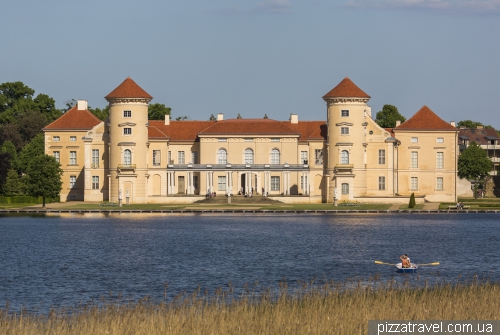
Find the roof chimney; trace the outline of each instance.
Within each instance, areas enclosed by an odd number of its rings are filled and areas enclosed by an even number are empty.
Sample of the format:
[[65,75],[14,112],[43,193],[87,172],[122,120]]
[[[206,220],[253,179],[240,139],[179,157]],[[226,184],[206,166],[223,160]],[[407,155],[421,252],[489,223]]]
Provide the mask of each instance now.
[[77,110],[87,110],[88,106],[88,104],[87,100],[77,100]]
[[290,120],[292,124],[298,124],[298,114],[290,114]]
[[168,125],[170,124],[170,116],[169,114],[165,114],[165,123],[163,124]]
[[483,129],[484,127],[479,125],[478,124],[477,129]]
[[396,120],[396,127],[398,127],[401,123],[401,121],[400,120]]
[[223,113],[219,113],[218,115],[217,113],[217,121],[222,121],[223,119]]
[[456,127],[456,125],[455,121],[451,121],[450,124],[451,126]]

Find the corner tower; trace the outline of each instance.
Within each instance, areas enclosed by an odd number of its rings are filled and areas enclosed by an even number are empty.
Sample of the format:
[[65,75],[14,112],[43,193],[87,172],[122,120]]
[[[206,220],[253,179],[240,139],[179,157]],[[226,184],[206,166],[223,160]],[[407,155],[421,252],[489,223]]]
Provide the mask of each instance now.
[[327,121],[328,127],[326,173],[327,183],[326,181],[327,202],[333,202],[335,186],[337,188],[338,200],[348,200],[366,193],[366,132],[367,122],[371,115],[371,107],[366,104],[371,97],[363,91],[347,77],[323,97],[327,104]]
[[109,200],[117,202],[121,199],[125,203],[147,203],[148,159],[148,103],[153,98],[129,77],[105,97],[110,106],[108,123],[109,139],[109,193]]

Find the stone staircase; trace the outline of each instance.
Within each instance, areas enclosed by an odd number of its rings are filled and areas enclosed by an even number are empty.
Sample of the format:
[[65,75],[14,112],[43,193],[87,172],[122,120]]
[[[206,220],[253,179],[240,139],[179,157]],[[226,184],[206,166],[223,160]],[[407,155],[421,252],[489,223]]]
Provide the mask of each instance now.
[[[241,195],[231,196],[231,204],[272,204],[283,203],[273,199],[269,197],[264,197],[260,195],[256,195],[248,198]],[[204,204],[228,204],[228,198],[224,195],[218,196],[196,201],[195,203]]]

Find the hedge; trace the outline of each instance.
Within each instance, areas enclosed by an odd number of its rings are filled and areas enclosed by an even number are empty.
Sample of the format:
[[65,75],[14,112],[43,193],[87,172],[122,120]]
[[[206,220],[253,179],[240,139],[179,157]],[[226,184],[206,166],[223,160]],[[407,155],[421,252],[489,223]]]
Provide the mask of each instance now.
[[[42,204],[43,199],[40,195],[40,197],[35,197],[24,195],[18,195],[16,196],[0,196],[0,204]],[[60,202],[60,198],[58,197],[56,198],[46,198],[46,203]]]

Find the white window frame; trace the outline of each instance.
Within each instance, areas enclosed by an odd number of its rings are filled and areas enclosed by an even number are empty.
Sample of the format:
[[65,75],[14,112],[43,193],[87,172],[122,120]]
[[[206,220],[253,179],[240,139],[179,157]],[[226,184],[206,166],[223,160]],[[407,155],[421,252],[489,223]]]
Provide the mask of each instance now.
[[442,177],[437,177],[436,180],[436,190],[439,191],[443,191],[444,189],[444,178]]
[[132,128],[126,127],[124,128],[123,129],[123,135],[126,136],[131,136],[132,134]]
[[347,150],[342,150],[341,153],[341,164],[349,164],[349,151]]
[[198,157],[198,152],[196,151],[192,151],[191,154],[191,162],[194,164],[199,164]]
[[185,152],[183,151],[178,151],[178,164],[185,164]]
[[172,157],[172,152],[170,151],[168,151],[167,156],[168,160],[168,164],[173,164]]
[[349,117],[349,110],[341,110],[341,117]]
[[76,136],[70,136],[70,141],[72,142],[76,142],[77,138]]
[[271,191],[280,191],[280,176],[271,176],[270,182],[271,186]]
[[444,143],[444,138],[442,137],[437,137],[436,142],[439,143]]
[[227,138],[218,138],[218,142],[227,142]]
[[70,188],[72,188],[72,189],[76,187],[76,176],[74,175],[70,175]]
[[92,149],[92,155],[91,159],[92,159],[91,167],[94,168],[99,168],[99,149]]
[[280,164],[280,153],[279,149],[275,148],[274,147],[271,151],[270,156],[270,164],[272,165],[276,165]]
[[77,156],[76,151],[70,151],[70,164],[68,165],[77,165]]
[[54,141],[52,142],[59,142],[60,140],[60,136],[53,136],[52,140]]
[[123,113],[123,118],[129,118],[133,117],[131,115],[132,111],[130,110],[124,110]]
[[92,176],[92,189],[97,190],[99,189],[99,176]]
[[418,137],[411,137],[411,143],[418,143]]
[[218,176],[218,191],[225,191],[226,189],[226,176]]
[[413,191],[417,191],[418,189],[418,177],[411,177],[410,180],[410,190]]
[[127,166],[130,166],[132,163],[132,153],[130,149],[125,149],[123,153],[123,164]]
[[349,127],[341,127],[341,135],[349,135]]
[[53,156],[58,163],[60,163],[60,152],[58,151],[54,151],[53,154]]
[[218,164],[227,164],[227,153],[226,149],[222,148],[221,148],[218,150],[217,157]]
[[386,188],[386,181],[385,176],[379,176],[378,181],[378,189],[381,190],[385,190]]
[[436,168],[439,169],[443,169],[444,167],[444,152],[437,152],[436,155]]
[[411,151],[411,155],[410,166],[412,168],[418,168],[418,152],[416,151]]
[[153,150],[153,166],[160,166],[161,164],[161,150]]
[[247,164],[254,164],[254,153],[252,149],[250,148],[246,148],[244,152],[244,163]]
[[347,183],[342,183],[341,186],[341,194],[349,194],[349,184]]
[[323,165],[323,150],[321,149],[315,149],[315,165]]
[[386,150],[384,149],[379,149],[378,152],[379,155],[378,160],[378,164],[383,165],[387,164],[386,163]]
[[301,162],[302,164],[306,164],[306,160],[308,164],[308,152],[306,151],[301,151]]
[[271,142],[280,142],[280,138],[271,138]]

